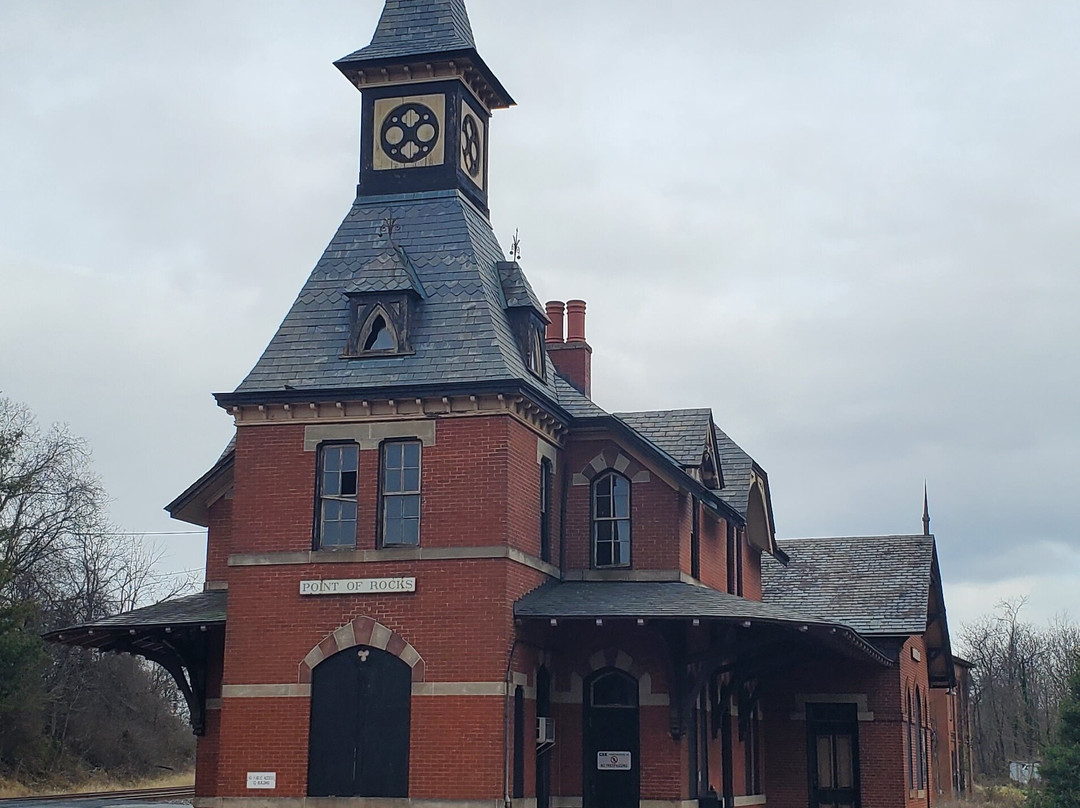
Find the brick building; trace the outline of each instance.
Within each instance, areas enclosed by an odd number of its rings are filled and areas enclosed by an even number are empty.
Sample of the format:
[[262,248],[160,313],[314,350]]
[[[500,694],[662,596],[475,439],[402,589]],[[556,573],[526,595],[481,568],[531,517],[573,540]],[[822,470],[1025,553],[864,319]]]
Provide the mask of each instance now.
[[963,727],[933,536],[923,535],[777,541],[767,473],[714,423],[710,409],[609,414],[592,402],[584,301],[540,303],[518,263],[506,260],[488,221],[488,117],[514,101],[476,51],[463,0],[387,0],[372,43],[335,64],[363,94],[361,172],[356,201],[255,367],[235,391],[216,398],[236,421],[236,438],[209,471],[167,507],[175,518],[208,528],[205,592],[53,634],[56,641],[142,655],[167,667],[185,692],[197,736],[197,806],[291,806],[347,798],[363,806],[609,808],[707,805],[916,806],[962,789]]

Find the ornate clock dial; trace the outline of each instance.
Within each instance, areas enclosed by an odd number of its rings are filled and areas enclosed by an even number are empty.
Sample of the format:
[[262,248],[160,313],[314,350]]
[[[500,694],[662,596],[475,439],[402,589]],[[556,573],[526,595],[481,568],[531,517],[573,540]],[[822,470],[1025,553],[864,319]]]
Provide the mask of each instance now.
[[420,103],[410,102],[401,105],[392,110],[385,120],[381,130],[381,145],[384,152],[395,161],[407,164],[414,163],[428,156],[438,141],[440,134],[439,121],[434,111]]
[[481,167],[480,127],[475,117],[471,114],[466,113],[462,122],[461,142],[462,146],[462,158],[465,169],[474,179],[479,176]]

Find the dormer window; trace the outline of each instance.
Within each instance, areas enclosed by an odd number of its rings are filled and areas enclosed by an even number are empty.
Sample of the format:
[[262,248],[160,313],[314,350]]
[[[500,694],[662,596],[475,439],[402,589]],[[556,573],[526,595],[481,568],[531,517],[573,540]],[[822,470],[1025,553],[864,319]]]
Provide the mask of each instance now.
[[349,295],[351,308],[351,323],[349,340],[343,355],[350,358],[382,357],[403,355],[412,353],[409,343],[410,302],[407,294],[366,294],[354,293]]
[[367,333],[363,345],[363,352],[384,351],[396,352],[397,343],[383,313],[377,309],[369,325],[362,334]]
[[541,329],[533,327],[530,331],[529,341],[527,344],[527,357],[528,367],[531,372],[540,378],[544,378],[545,374],[544,369],[544,349]]

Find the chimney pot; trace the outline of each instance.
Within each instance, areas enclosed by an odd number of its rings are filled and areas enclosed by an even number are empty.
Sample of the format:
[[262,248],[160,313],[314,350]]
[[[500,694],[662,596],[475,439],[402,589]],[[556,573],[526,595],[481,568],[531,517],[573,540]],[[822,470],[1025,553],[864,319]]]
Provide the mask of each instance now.
[[564,341],[564,320],[565,304],[560,301],[550,301],[546,303],[546,312],[549,322],[545,334],[545,342],[551,344],[562,344]]
[[582,300],[571,300],[566,302],[567,318],[567,329],[566,342],[586,342],[585,329],[585,324],[586,302]]

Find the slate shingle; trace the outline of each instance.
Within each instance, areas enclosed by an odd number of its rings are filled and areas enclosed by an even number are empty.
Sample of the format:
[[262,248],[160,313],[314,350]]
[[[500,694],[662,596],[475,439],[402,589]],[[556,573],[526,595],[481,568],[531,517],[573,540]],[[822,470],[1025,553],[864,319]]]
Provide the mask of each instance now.
[[897,536],[789,539],[777,542],[791,559],[786,567],[767,555],[762,556],[763,601],[784,609],[793,609],[850,625],[862,634],[872,636],[921,634],[926,630],[934,551],[933,536],[907,535]]
[[[505,259],[487,218],[455,190],[392,197],[358,198],[322,256],[263,355],[237,389],[236,393],[266,392],[285,389],[312,390],[524,380],[557,403],[553,369],[542,383],[528,372],[506,316],[502,278],[498,268]],[[356,359],[342,357],[350,325],[346,291],[382,291],[408,282],[426,296],[418,304],[410,335],[414,355]],[[383,222],[392,217],[396,222],[391,245]]]
[[683,466],[697,466],[701,463],[702,453],[707,444],[709,427],[712,421],[711,409],[697,409],[614,413],[620,419]]
[[714,425],[714,434],[716,439],[725,486],[717,494],[746,519],[754,463],[753,459],[724,432]]
[[476,48],[464,0],[387,0],[371,43],[367,46],[343,58],[340,62],[362,62]]
[[[209,591],[162,602],[135,610],[79,625],[78,630],[96,629],[194,625],[224,624],[226,617],[227,591]],[[48,637],[73,630],[69,628],[53,632]]]

